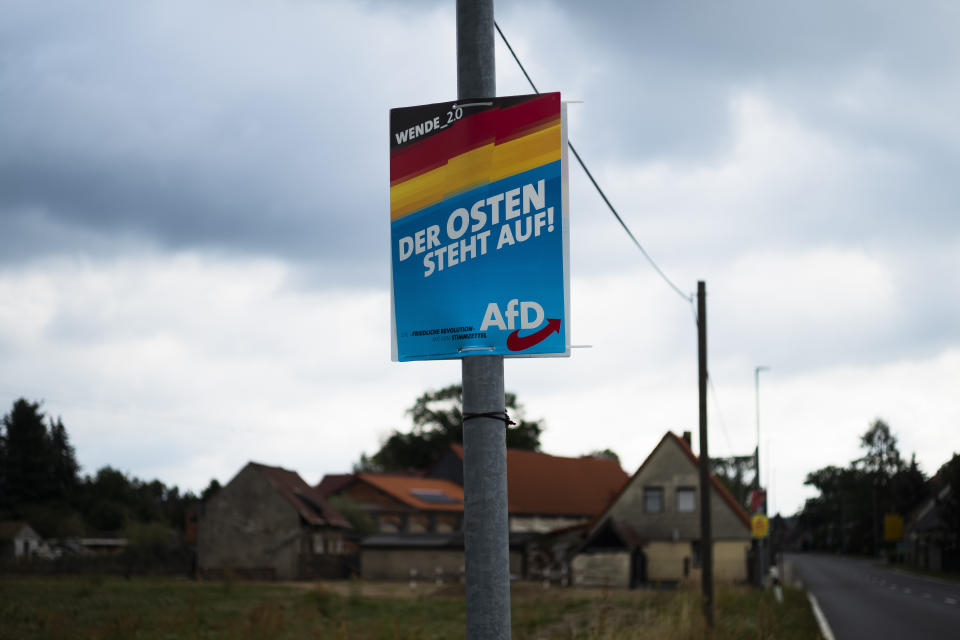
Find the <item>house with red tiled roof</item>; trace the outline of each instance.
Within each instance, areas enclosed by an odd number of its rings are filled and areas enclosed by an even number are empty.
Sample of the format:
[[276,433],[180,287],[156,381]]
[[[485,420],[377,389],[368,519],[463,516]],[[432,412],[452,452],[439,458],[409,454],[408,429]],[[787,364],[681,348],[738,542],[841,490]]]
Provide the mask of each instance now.
[[352,481],[343,485],[337,490],[336,495],[343,496],[360,505],[374,520],[380,533],[447,533],[460,530],[462,525],[464,499],[462,486],[444,479],[385,473],[359,473],[354,475]]
[[338,498],[348,500],[363,509],[376,524],[377,532],[360,540],[360,570],[363,577],[369,579],[438,579],[457,580],[462,573],[464,562],[464,547],[462,527],[464,503],[463,487],[448,480],[404,474],[378,473],[356,473],[348,483],[340,485],[335,494]]
[[319,484],[315,487],[320,493],[326,497],[336,494],[341,488],[352,482],[354,478],[354,474],[350,473],[340,473],[338,474],[327,474],[323,476]]
[[[542,533],[593,519],[603,511],[629,478],[615,459],[589,457],[564,457],[526,450],[507,449],[508,512],[510,532],[535,532]],[[454,443],[431,471],[427,477],[444,478],[463,486],[463,447]]]
[[[574,584],[585,586],[609,586],[632,587],[642,583],[675,583],[700,578],[700,515],[701,503],[698,459],[691,449],[689,431],[682,438],[668,431],[639,468],[610,503],[589,525],[571,563]],[[710,476],[710,497],[714,578],[723,581],[745,581],[747,577],[747,555],[752,540],[748,515],[714,475]]]
[[[443,457],[426,476],[384,473],[357,473],[346,483],[338,476],[326,476],[319,486],[336,487],[330,494],[349,500],[364,510],[376,523],[377,533],[360,540],[362,575],[367,578],[407,579],[411,570],[418,575],[458,575],[463,563],[463,447],[452,444]],[[544,563],[534,559],[543,553],[536,545],[539,534],[572,525],[582,525],[599,515],[628,479],[616,460],[587,457],[569,458],[528,451],[507,449],[508,504],[511,573],[520,576],[527,575],[529,566],[538,567]]]
[[203,577],[246,577],[264,579],[299,579],[319,577],[341,577],[346,568],[343,556],[345,535],[351,525],[338,511],[328,504],[323,494],[307,484],[296,472],[282,468],[250,462],[228,483],[205,503],[198,521],[197,536],[198,570]]

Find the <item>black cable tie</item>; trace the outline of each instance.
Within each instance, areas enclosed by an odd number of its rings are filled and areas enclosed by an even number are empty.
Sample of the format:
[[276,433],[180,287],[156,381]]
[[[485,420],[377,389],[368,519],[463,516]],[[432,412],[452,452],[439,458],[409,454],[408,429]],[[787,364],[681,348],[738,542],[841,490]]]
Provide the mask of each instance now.
[[462,421],[465,423],[466,421],[477,418],[488,418],[503,421],[506,427],[517,424],[516,422],[512,421],[506,411],[498,412],[500,411],[491,411],[493,412],[475,413],[464,413]]

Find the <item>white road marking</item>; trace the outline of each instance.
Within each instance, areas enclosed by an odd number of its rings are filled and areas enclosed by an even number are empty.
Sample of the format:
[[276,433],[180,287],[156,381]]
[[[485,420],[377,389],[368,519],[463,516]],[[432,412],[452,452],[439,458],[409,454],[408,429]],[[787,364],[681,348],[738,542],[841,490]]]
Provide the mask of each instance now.
[[905,594],[909,594],[913,591],[909,588],[905,588],[904,591]]
[[926,599],[932,598],[930,597],[932,596],[928,593],[924,593],[922,597]]
[[824,640],[835,640],[828,623],[821,609],[820,608],[816,598],[813,594],[808,592],[808,597],[819,628]]
[[957,604],[957,600],[953,598],[944,598],[945,603],[950,605],[954,605]]

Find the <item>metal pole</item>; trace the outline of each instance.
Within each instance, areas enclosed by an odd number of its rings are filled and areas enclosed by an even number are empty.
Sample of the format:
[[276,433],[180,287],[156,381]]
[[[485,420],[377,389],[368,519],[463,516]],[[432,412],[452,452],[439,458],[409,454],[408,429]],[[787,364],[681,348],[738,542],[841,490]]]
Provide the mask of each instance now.
[[698,303],[697,317],[698,339],[698,363],[699,395],[700,489],[702,583],[704,614],[708,626],[713,627],[713,571],[710,488],[708,439],[707,434],[707,351],[705,281],[698,281],[697,299]]
[[457,39],[457,67],[458,99],[495,96],[494,9],[492,0],[457,0],[456,5]]
[[756,410],[756,432],[757,436],[756,463],[755,469],[756,473],[755,483],[755,489],[760,490],[760,467],[759,462],[760,440],[760,411],[759,388],[759,372],[769,370],[769,366],[755,366],[755,388]]
[[[464,485],[465,503],[464,516],[466,595],[466,640],[507,640],[511,637],[510,620],[509,537],[507,503],[506,448],[505,421],[490,417],[476,417],[464,422]],[[458,99],[495,96],[494,23],[492,0],[456,0]],[[503,414],[505,408],[503,356],[470,356],[462,358],[463,414]]]
[[[759,389],[759,373],[770,368],[766,366],[755,366],[755,373],[756,424],[757,437],[756,454],[756,465],[755,489],[759,492],[761,488],[760,477],[760,412]],[[764,564],[764,547],[763,538],[758,538],[756,548],[757,552],[756,567],[757,574],[756,579],[757,586],[763,586]],[[766,505],[764,501],[763,513],[766,513]]]
[[[499,419],[475,418],[464,423],[464,480],[465,510],[464,521],[466,585],[466,640],[506,640],[510,638],[509,528],[508,522],[505,423]],[[499,356],[471,356],[462,359],[463,390],[463,410],[466,415],[504,411],[503,357]]]

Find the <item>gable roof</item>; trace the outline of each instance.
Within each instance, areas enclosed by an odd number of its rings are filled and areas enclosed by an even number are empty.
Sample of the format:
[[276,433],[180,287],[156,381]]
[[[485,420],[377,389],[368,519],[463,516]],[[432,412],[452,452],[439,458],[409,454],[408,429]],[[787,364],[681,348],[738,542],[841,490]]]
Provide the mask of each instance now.
[[911,514],[906,525],[906,529],[911,532],[921,533],[935,531],[941,527],[940,514],[940,504],[949,496],[952,491],[951,485],[947,484],[943,484]]
[[[699,469],[699,458],[693,452],[689,445],[681,438],[669,430],[636,471],[623,486],[598,517],[591,524],[590,529],[592,530],[596,524],[602,521],[627,488],[644,469],[666,442],[674,442],[688,458],[695,467]],[[711,484],[716,492],[746,527],[750,530],[750,519],[747,513],[712,472],[709,477]]]
[[401,475],[366,473],[360,473],[355,475],[358,481],[364,482],[399,501],[418,510],[437,511],[463,511],[463,488],[455,483],[445,479]]
[[12,540],[22,533],[25,533],[27,537],[31,537],[40,538],[39,534],[36,533],[28,523],[20,521],[5,521],[0,523],[0,540]]
[[611,518],[604,521],[584,538],[576,550],[581,551],[593,546],[610,546],[604,543],[604,539],[617,541],[617,546],[629,549],[645,546],[643,538],[626,522],[619,522]]
[[315,488],[323,495],[327,497],[337,492],[355,479],[353,473],[344,473],[342,474],[328,474],[324,475],[320,482]]
[[[712,485],[721,497],[745,525],[750,529],[750,517],[745,510],[728,491],[721,481],[717,478],[715,474],[710,473],[709,478]],[[699,469],[699,457],[695,454],[685,440],[673,433],[668,431],[664,438],[670,437],[678,444],[694,465]]]
[[[507,449],[508,511],[512,514],[585,516],[590,517],[600,514],[627,482],[628,477],[616,460],[588,457],[561,457],[538,452],[515,449]],[[464,447],[455,443],[451,448],[462,461]]]
[[327,525],[336,527],[347,528],[351,526],[344,516],[326,502],[324,495],[316,489],[310,486],[294,471],[253,462],[249,462],[248,466],[257,470],[265,476],[270,483],[287,502],[296,509],[298,513],[309,525]]

